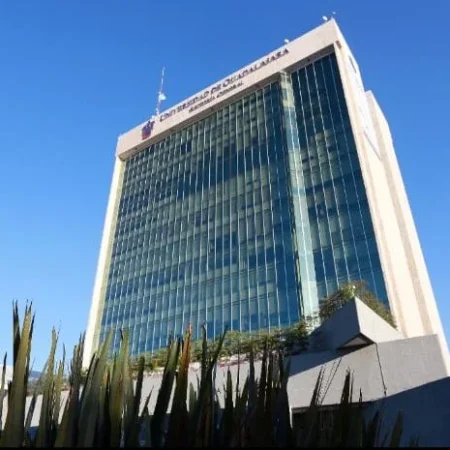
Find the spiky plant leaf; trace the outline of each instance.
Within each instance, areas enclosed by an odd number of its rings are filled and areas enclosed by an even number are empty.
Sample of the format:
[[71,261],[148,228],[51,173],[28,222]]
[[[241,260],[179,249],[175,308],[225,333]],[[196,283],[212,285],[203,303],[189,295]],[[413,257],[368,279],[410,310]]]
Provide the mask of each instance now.
[[206,335],[206,330],[204,326],[202,328],[202,346],[201,367],[201,379],[202,379],[206,376],[207,364],[207,353],[208,349]]
[[[215,351],[206,368],[204,375],[201,379],[198,396],[194,411],[191,418],[190,431],[191,429],[192,436],[190,445],[201,441],[204,445],[208,440],[211,428],[210,425],[210,421],[212,413],[211,402],[212,379],[213,371],[218,359],[222,348],[226,333],[225,331],[217,343]],[[205,332],[204,334],[204,340],[206,340]]]
[[52,428],[54,393],[54,376],[55,356],[58,337],[56,332],[53,328],[52,334],[50,354],[47,363],[47,369],[44,380],[44,387],[39,424],[36,436],[35,445],[37,447],[50,447],[52,443],[50,442]]
[[105,341],[100,347],[98,354],[94,355],[84,387],[81,400],[79,420],[78,428],[80,431],[77,442],[77,446],[86,447],[93,446],[95,441],[95,436],[100,405],[100,393],[104,382],[104,378],[107,368],[107,360],[113,334],[109,333]]
[[253,411],[256,406],[257,400],[257,389],[255,373],[254,360],[254,348],[252,343],[250,347],[249,358],[249,404],[248,406],[250,411]]
[[[189,407],[188,409],[189,417],[192,417],[195,407],[197,400],[197,396],[198,388],[197,391],[192,383],[190,383],[189,388]],[[197,383],[199,386],[199,381],[197,378]]]
[[38,396],[43,390],[43,387],[45,380],[47,369],[47,361],[34,387],[31,398],[25,422],[24,432],[26,445],[30,446],[35,444],[31,442],[30,436],[30,432],[32,421],[34,414]]
[[319,408],[321,404],[321,392],[323,383],[324,369],[322,368],[319,373],[311,399],[309,407],[306,413],[305,426],[305,430],[297,435],[297,445],[301,447],[318,446],[320,441],[320,433]]
[[364,423],[362,431],[363,438],[363,442],[362,446],[366,448],[370,448],[375,447],[378,441],[380,429],[380,412],[376,411],[375,415],[367,422],[369,423]]
[[[230,370],[228,368],[227,375],[226,384],[224,387],[224,394],[225,402],[222,417],[221,426],[220,447],[229,447],[233,437],[234,415],[233,394],[234,396],[233,390],[232,379]],[[236,392],[236,405],[239,398],[237,390]]]
[[153,387],[146,399],[139,418],[137,425],[138,440],[140,440],[141,433],[144,429],[149,432],[144,434],[144,446],[149,448],[151,443],[150,434],[150,417],[148,411],[148,407],[153,391]]
[[189,329],[185,337],[177,375],[176,384],[171,412],[169,419],[167,438],[167,447],[182,447],[186,446],[186,441],[185,437],[188,431],[188,421],[189,417],[187,407],[188,376],[191,350],[191,332]]
[[351,372],[347,371],[341,396],[341,400],[337,410],[333,415],[334,422],[331,437],[332,442],[336,444],[339,448],[348,444],[349,434],[350,433],[352,405],[352,390],[353,382]]
[[[140,405],[142,394],[142,390],[144,374],[145,358],[141,357],[139,360],[138,372],[135,392],[133,396],[133,384],[130,378],[129,387],[127,394],[129,398],[127,404],[131,406],[127,409],[125,421],[124,436],[124,443],[125,447],[139,447],[139,436],[141,428],[143,424],[143,414],[140,415]],[[144,405],[143,412],[147,409],[151,393],[150,393]]]
[[0,441],[0,447],[17,447],[23,444],[24,438],[25,409],[28,380],[29,357],[30,353],[32,332],[34,324],[34,317],[31,312],[31,305],[26,307],[21,333],[19,325],[19,320],[18,307],[16,302],[13,313],[14,347],[14,359],[13,378],[8,390],[8,411],[3,432]]
[[3,410],[3,404],[6,397],[5,381],[6,379],[6,370],[7,354],[5,353],[3,362],[2,375],[0,385],[0,439],[1,437],[2,429],[3,429],[2,424],[3,416],[2,418]]
[[290,371],[290,358],[287,363],[285,368],[284,363],[281,353],[278,351],[278,368],[277,372],[278,378],[278,388],[275,396],[272,419],[274,426],[274,441],[280,446],[290,447],[294,445],[293,435],[290,418],[290,409],[287,388]]
[[233,418],[233,432],[231,438],[231,446],[236,447],[242,447],[243,445],[246,426],[247,412],[247,408],[249,397],[249,378],[247,378],[242,389],[242,393],[237,395]]
[[271,350],[268,355],[268,362],[267,375],[265,393],[263,416],[263,426],[265,430],[265,443],[274,443],[273,432],[274,425],[272,416],[273,410],[273,402],[277,391],[279,387],[277,384],[277,375],[274,369],[274,356]]
[[399,413],[397,416],[394,426],[392,430],[391,438],[390,440],[389,447],[394,448],[398,448],[400,445],[403,432],[403,414]]
[[81,382],[82,362],[84,346],[84,335],[81,335],[78,344],[74,348],[69,379],[70,387],[69,393],[66,402],[62,419],[57,431],[55,442],[55,447],[69,447],[76,446],[78,435],[78,419],[80,407],[80,394]]
[[160,447],[163,445],[165,432],[164,431],[164,420],[172,393],[175,377],[180,348],[180,344],[179,340],[171,342],[169,349],[166,365],[164,371],[160,389],[151,422],[151,434],[152,446],[156,447]]
[[143,444],[142,442],[140,446],[148,448],[151,447],[151,417],[149,413],[148,408],[145,408],[142,413],[142,426],[141,430],[142,432],[141,436],[143,437]]
[[[14,301],[13,306],[13,365],[15,366],[18,357],[20,342],[20,324],[18,308],[18,303]],[[27,307],[25,313],[26,316],[27,311]]]
[[103,383],[101,386],[99,394],[99,404],[95,438],[94,443],[95,447],[110,447],[112,431],[110,411],[111,393],[111,371],[109,367],[105,375]]
[[54,408],[52,430],[52,442],[55,442],[57,429],[59,425],[60,421],[62,401],[61,396],[63,388],[64,378],[64,369],[65,365],[66,355],[65,347],[63,347],[63,354],[62,359],[59,364],[54,386]]
[[104,394],[110,394],[109,403],[110,446],[114,447],[119,447],[121,442],[122,432],[122,422],[124,410],[124,405],[126,385],[128,354],[128,333],[124,333],[122,336],[119,354],[114,357],[111,373],[111,379],[110,392]]
[[359,395],[359,399],[358,401],[351,410],[351,429],[348,444],[349,446],[360,447],[363,445],[365,424],[364,410],[362,398],[362,392],[360,389]]

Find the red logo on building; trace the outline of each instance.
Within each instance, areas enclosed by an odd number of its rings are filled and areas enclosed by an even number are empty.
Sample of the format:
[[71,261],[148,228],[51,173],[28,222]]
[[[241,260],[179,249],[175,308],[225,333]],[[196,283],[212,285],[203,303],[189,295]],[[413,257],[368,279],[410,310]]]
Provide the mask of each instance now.
[[143,140],[149,138],[151,135],[153,129],[154,123],[153,121],[148,121],[144,126],[141,131],[141,135]]

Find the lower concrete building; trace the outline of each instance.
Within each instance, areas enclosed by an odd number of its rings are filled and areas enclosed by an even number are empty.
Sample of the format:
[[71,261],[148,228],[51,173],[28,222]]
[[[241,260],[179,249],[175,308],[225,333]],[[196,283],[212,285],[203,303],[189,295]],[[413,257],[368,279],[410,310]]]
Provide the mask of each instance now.
[[[446,371],[446,359],[437,335],[407,338],[387,323],[357,298],[346,304],[311,334],[309,350],[290,358],[290,376],[288,384],[289,402],[293,421],[299,420],[309,405],[320,372],[323,371],[323,384],[321,402],[322,408],[331,408],[339,403],[347,371],[352,371],[354,383],[353,395],[356,404],[361,392],[367,418],[382,408],[384,420],[383,425],[385,429],[393,425],[398,413],[402,411],[404,418],[403,444],[407,444],[411,437],[419,437],[421,446],[450,446],[450,380]],[[222,359],[217,368],[216,379],[219,398],[223,405],[223,387],[229,369],[235,387],[239,366],[241,384],[246,379],[249,367],[248,362],[238,362],[236,358]],[[154,409],[162,379],[162,372],[154,372],[145,378],[142,396],[144,400],[152,390],[149,407],[151,413]],[[190,367],[189,380],[195,386],[201,369],[197,362]],[[42,398],[38,398],[32,424],[33,428],[38,426]],[[257,376],[260,371],[261,363],[255,362]],[[4,409],[3,424],[7,411],[6,399]],[[62,395],[63,403],[67,398],[67,391]],[[27,401],[27,409],[31,400]]]

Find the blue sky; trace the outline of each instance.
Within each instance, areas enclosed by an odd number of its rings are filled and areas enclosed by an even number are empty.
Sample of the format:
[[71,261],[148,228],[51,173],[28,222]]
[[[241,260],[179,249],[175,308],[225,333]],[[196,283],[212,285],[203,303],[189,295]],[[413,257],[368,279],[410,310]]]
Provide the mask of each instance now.
[[449,121],[450,87],[450,32],[448,26],[450,3],[446,0],[415,3],[404,0],[373,2],[362,1],[286,0],[279,2],[264,0],[190,1],[111,0],[79,1],[0,1],[0,306],[0,353],[11,352],[11,302],[18,298],[22,307],[27,299],[33,300],[37,318],[33,351],[36,369],[41,367],[47,355],[52,325],[61,328],[61,340],[70,350],[86,326],[118,135],[148,118],[154,109],[161,67],[166,66],[166,101],[164,107],[168,107],[257,58],[282,45],[284,38],[294,38],[320,24],[322,15],[336,11],[336,18],[360,66],[366,88],[373,90],[390,122],[401,168],[446,332],[450,337],[449,272],[450,238],[448,233],[450,189],[448,172],[450,165]]

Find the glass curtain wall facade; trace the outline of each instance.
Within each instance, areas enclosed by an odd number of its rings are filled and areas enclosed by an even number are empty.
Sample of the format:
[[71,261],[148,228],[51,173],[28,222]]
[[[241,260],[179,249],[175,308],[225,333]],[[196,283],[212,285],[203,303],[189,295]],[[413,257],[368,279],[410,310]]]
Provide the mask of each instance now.
[[194,339],[199,337],[201,325],[206,324],[208,338],[216,337],[226,329],[251,331],[288,325],[317,310],[318,300],[333,291],[344,281],[363,278],[381,299],[387,298],[354,141],[335,57],[331,54],[291,74],[281,74],[279,79],[184,129],[174,133],[128,159],[126,163],[103,309],[100,333],[100,342],[111,329],[114,333],[114,350],[119,346],[121,328],[129,330],[132,355],[153,351],[166,345],[169,333],[180,334],[192,323]]
[[292,87],[294,94],[300,152],[296,154],[303,175],[314,259],[315,276],[319,300],[335,291],[339,285],[348,281],[364,280],[371,291],[388,306],[388,300],[370,212],[358,156],[335,54],[331,54],[291,74]]

